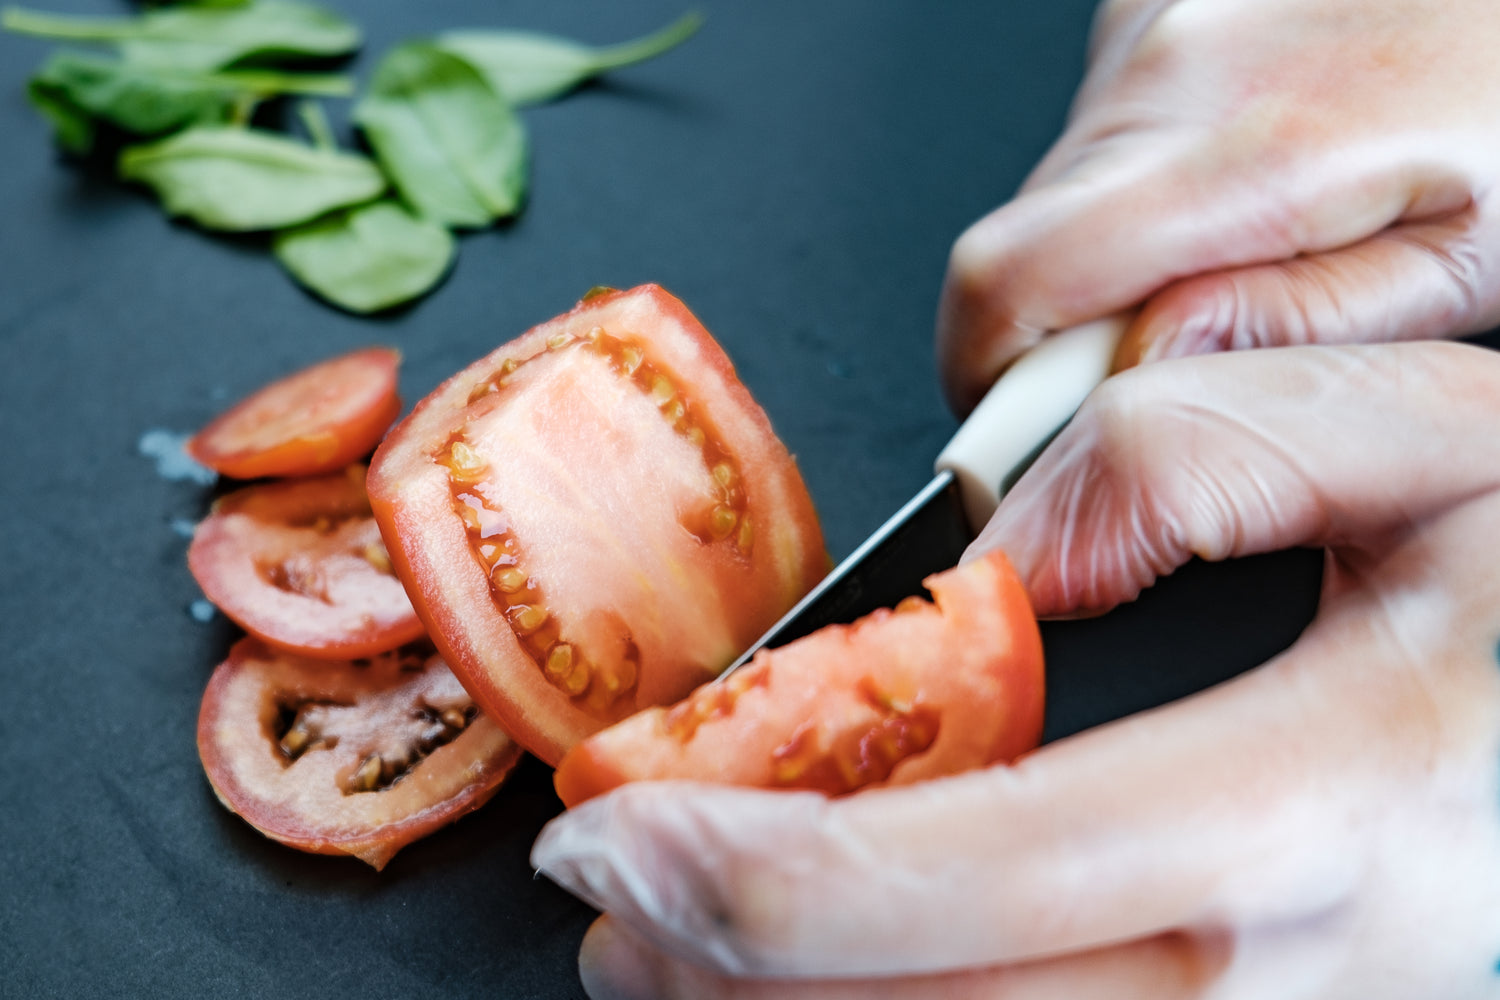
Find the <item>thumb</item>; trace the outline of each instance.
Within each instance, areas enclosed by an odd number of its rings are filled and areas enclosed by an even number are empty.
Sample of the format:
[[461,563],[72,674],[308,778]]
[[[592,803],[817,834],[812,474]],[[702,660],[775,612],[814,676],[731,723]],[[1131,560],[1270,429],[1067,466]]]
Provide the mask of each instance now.
[[1303,348],[1186,358],[1133,369],[1107,380],[1007,496],[968,554],[1003,548],[1025,582],[1038,615],[1095,613],[1132,599],[1145,587],[1195,556],[1214,560],[1306,545],[1379,546],[1382,538],[1494,486],[1500,478],[1500,442],[1490,430],[1500,392],[1500,358],[1482,348],[1444,342]]
[[1477,332],[1481,327],[1477,265],[1473,255],[1478,212],[1473,208],[1441,220],[1403,224],[1344,248],[1278,262],[1200,275],[1167,286],[1148,301],[1124,336],[1115,358],[1117,369],[1144,362],[1226,350],[1319,343],[1330,344],[1434,338]]

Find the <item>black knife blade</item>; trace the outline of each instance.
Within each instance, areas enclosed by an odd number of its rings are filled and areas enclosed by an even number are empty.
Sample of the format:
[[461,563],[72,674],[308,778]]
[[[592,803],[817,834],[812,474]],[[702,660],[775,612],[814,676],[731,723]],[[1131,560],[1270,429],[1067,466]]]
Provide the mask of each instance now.
[[1000,498],[1073,414],[1089,393],[1107,376],[1126,317],[1115,316],[1049,336],[1009,367],[936,459],[936,477],[858,547],[720,675],[724,677],[751,660],[758,650],[786,644],[830,624],[851,622],[881,607],[892,607],[906,597],[925,593],[922,580],[954,565],[997,506]]
[[967,524],[957,480],[951,471],[943,470],[920,492],[870,536],[729,667],[726,673],[748,662],[759,649],[783,645],[830,624],[851,622],[877,609],[892,606],[909,596],[923,592],[922,579],[955,565],[972,538]]

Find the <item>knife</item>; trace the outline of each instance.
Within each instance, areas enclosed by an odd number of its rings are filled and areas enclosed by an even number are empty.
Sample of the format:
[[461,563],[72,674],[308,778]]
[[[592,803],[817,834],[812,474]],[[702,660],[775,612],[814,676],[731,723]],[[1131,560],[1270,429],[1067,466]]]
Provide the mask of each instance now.
[[751,660],[758,650],[783,645],[829,624],[850,622],[877,609],[893,606],[905,597],[924,593],[923,578],[954,566],[970,542],[989,519],[1007,491],[1080,406],[1089,393],[1106,378],[1127,317],[1112,316],[1048,336],[1009,367],[937,456],[934,479],[873,533],[723,672],[722,678]]

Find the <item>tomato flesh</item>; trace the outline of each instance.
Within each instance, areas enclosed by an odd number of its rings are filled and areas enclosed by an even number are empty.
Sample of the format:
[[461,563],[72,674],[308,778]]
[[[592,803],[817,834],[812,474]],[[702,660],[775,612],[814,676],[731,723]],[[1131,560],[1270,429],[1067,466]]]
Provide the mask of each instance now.
[[244,629],[279,649],[327,658],[359,657],[387,651],[424,635],[423,626],[392,567],[364,491],[364,469],[354,465],[342,474],[249,486],[218,499],[211,513],[197,526],[188,553],[189,567],[210,601]]
[[476,710],[464,689],[437,656],[395,651],[364,662],[328,662],[275,651],[250,638],[238,643],[210,680],[200,711],[197,734],[200,758],[219,801],[272,839],[310,853],[353,855],[380,869],[406,845],[485,803],[519,760],[521,750],[494,721]]
[[1040,634],[1024,590],[1003,554],[997,552],[926,580],[935,603],[913,597],[893,610],[879,610],[851,625],[830,626],[779,649],[760,651],[752,662],[724,680],[703,686],[675,707],[649,709],[585,740],[561,760],[554,777],[559,796],[571,806],[632,780],[676,778],[775,788],[813,789],[835,796],[878,784],[904,784],[1012,759],[1038,745],[1043,719],[1043,663]]
[[212,421],[186,443],[186,450],[197,461],[233,479],[309,476],[336,471],[369,454],[402,410],[397,388],[400,353],[387,348],[371,347],[325,361],[263,387]]
[[648,705],[672,702],[717,673],[824,575],[828,564],[810,498],[791,458],[711,337],[680,302],[655,286],[591,296],[569,313],[530,331],[457,374],[416,407],[377,450],[368,479],[371,501],[396,567],[435,641],[474,695],[528,749],[551,764],[581,738]]

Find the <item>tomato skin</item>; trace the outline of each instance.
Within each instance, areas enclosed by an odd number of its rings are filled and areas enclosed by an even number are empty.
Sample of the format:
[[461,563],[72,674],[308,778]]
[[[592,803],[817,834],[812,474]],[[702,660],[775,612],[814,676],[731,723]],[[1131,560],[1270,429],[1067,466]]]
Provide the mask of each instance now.
[[[310,853],[353,855],[380,870],[403,847],[484,804],[493,795],[520,757],[520,748],[491,720],[466,709],[469,698],[439,659],[392,653],[363,664],[314,660],[274,651],[250,637],[237,643],[213,674],[202,700],[196,737],[205,774],[222,804],[274,840]],[[401,778],[378,790],[350,791],[362,764],[379,751],[420,757]],[[292,738],[279,732],[284,717],[303,707],[327,725],[295,757],[283,748]],[[443,724],[445,711],[464,720],[460,726]],[[303,715],[285,721],[297,729]]]
[[[722,351],[682,303],[655,285],[589,296],[568,313],[536,327],[455,375],[417,405],[378,449],[369,472],[370,501],[398,572],[433,639],[478,702],[534,754],[550,764],[587,735],[648,705],[671,702],[714,675],[820,579],[829,566],[812,503],[794,463]],[[549,615],[540,633],[510,624],[520,607],[499,605],[492,570],[477,554],[480,539],[456,512],[462,476],[453,441],[465,441],[484,464],[475,491],[502,497],[495,510],[477,514],[503,526],[539,596],[535,604]],[[721,540],[707,535],[711,511],[693,506],[711,490],[719,463],[733,476],[730,536]],[[583,694],[570,693],[571,675],[549,675],[552,649],[579,650],[592,678]],[[672,402],[657,405],[641,373],[651,371],[669,386]]]
[[764,650],[733,675],[703,687],[675,707],[649,709],[585,740],[562,759],[553,778],[560,797],[570,807],[632,780],[685,779],[773,788],[803,788],[839,795],[880,784],[904,784],[1014,759],[1039,744],[1043,719],[1044,684],[1041,636],[1024,589],[1004,555],[997,552],[926,580],[936,605],[913,598],[894,610],[879,610],[851,625],[832,625],[776,650]]
[[188,441],[185,449],[197,461],[226,476],[237,479],[310,476],[336,471],[368,455],[400,413],[402,404],[396,388],[401,354],[390,348],[369,347],[322,362],[262,387],[214,419]]
[[378,654],[424,636],[423,627],[400,581],[394,577],[365,493],[363,468],[354,465],[341,474],[251,485],[221,497],[196,529],[188,551],[188,566],[209,600],[242,628],[276,648],[315,657],[341,659]]

